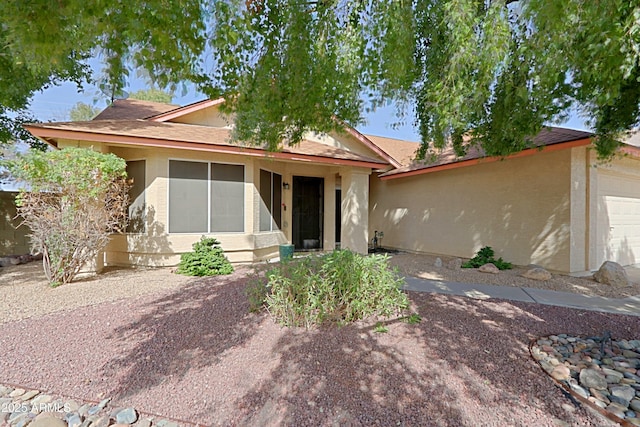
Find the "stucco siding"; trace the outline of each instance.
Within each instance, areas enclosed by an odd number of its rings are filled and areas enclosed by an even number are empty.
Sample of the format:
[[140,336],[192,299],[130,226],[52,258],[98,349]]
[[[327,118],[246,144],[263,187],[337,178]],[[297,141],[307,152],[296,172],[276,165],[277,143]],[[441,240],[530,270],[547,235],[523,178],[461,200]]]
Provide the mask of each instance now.
[[364,145],[353,136],[345,132],[333,132],[329,134],[323,133],[308,132],[305,136],[305,139],[333,147],[339,148],[350,152],[355,153],[373,158],[379,158],[379,155],[370,148]]
[[226,116],[221,113],[218,106],[213,106],[206,109],[196,111],[170,120],[172,122],[217,127],[228,127],[233,121],[233,116],[229,117]]
[[[335,192],[337,176],[348,173],[355,168],[315,165],[269,159],[257,159],[253,157],[238,155],[212,154],[169,149],[133,149],[111,145],[109,151],[127,160],[145,160],[146,169],[145,176],[146,185],[145,196],[147,234],[132,233],[122,236],[114,236],[106,251],[107,264],[122,265],[174,265],[178,263],[180,254],[191,250],[191,245],[205,233],[169,233],[169,208],[168,204],[169,182],[169,160],[180,160],[240,164],[245,166],[245,222],[244,233],[208,233],[220,241],[225,253],[232,262],[254,262],[278,256],[278,245],[291,242],[292,236],[292,196],[294,176],[306,176],[323,178],[325,191],[323,222],[323,249],[328,250],[335,248]],[[268,232],[260,231],[260,220],[259,213],[262,202],[259,191],[260,169],[282,175],[282,184],[287,183],[290,188],[282,190],[282,205],[277,207],[281,209],[282,220],[281,229]],[[359,243],[358,249],[366,248],[366,239]],[[366,220],[358,225],[366,231]],[[362,169],[358,173],[368,174],[370,169]],[[368,189],[359,188],[359,194]],[[366,178],[363,183],[369,185]],[[361,214],[366,218],[366,211]]]
[[18,192],[6,192],[2,191],[0,194],[0,256],[11,255],[18,255],[30,253],[31,249],[30,241],[27,235],[31,232],[26,226],[20,226],[21,219],[16,217],[17,214],[15,202],[15,198]]
[[404,178],[383,181],[372,175],[371,182],[369,236],[375,230],[384,232],[382,246],[412,251],[464,257],[470,257],[483,246],[491,246],[498,256],[519,265],[535,263],[557,271],[570,271],[571,150],[553,152],[541,152],[534,155]]

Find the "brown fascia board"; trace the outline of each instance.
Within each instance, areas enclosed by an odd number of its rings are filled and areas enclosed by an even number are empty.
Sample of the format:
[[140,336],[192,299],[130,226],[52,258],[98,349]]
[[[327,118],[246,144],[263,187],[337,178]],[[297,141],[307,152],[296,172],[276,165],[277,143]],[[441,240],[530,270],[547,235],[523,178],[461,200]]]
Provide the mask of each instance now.
[[118,135],[100,134],[83,131],[71,131],[41,127],[36,124],[23,125],[28,131],[57,149],[57,144],[53,144],[50,140],[54,138],[75,139],[84,141],[131,146],[136,146],[183,149],[216,153],[239,154],[249,156],[313,163],[318,163],[369,168],[377,170],[384,166],[384,162],[371,162],[362,160],[342,159],[331,157],[317,156],[299,153],[271,152],[256,148],[193,142],[167,140],[156,138]]
[[539,147],[529,148],[505,157],[500,156],[482,157],[455,162],[438,165],[418,167],[404,171],[391,171],[379,176],[380,180],[387,180],[407,177],[454,169],[481,164],[490,163],[514,158],[525,157],[537,154],[541,152],[550,152],[588,145],[592,143],[592,138],[585,138],[576,140]]

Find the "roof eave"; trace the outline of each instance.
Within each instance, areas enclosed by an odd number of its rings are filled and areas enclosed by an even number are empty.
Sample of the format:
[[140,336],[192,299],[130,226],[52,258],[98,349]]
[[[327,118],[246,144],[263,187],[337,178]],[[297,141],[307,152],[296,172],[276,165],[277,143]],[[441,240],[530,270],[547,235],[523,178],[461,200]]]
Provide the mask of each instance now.
[[592,138],[584,138],[576,140],[538,147],[530,148],[504,157],[500,156],[483,157],[459,161],[440,165],[428,166],[401,172],[397,172],[391,171],[379,176],[381,180],[388,180],[432,173],[447,170],[456,169],[481,164],[491,163],[502,160],[524,157],[530,156],[542,152],[550,152],[588,145],[592,144]]
[[57,138],[70,139],[76,139],[84,141],[111,144],[165,148],[184,149],[215,153],[238,154],[255,157],[261,157],[293,161],[359,167],[375,169],[379,169],[387,164],[383,162],[373,162],[361,160],[345,159],[323,156],[318,156],[300,153],[276,152],[269,152],[258,148],[223,145],[199,142],[170,140],[157,138],[107,134],[82,131],[75,131],[47,128],[34,125],[24,125],[27,130],[44,141],[57,148],[49,139]]

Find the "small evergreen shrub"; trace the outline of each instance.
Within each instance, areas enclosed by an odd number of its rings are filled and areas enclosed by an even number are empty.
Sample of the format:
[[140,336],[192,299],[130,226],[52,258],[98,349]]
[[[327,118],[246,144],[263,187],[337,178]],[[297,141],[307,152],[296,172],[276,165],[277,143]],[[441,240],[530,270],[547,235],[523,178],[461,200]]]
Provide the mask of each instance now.
[[283,262],[266,273],[266,282],[253,282],[248,289],[248,294],[253,310],[260,307],[260,297],[264,295],[263,304],[278,323],[287,326],[306,326],[317,325],[327,322],[343,323],[356,321],[374,315],[388,317],[407,309],[409,305],[408,297],[399,289],[403,282],[396,269],[391,269],[386,256],[363,256],[347,250],[340,250],[321,256],[314,256]]
[[480,249],[474,257],[468,261],[462,264],[462,268],[478,268],[488,263],[492,263],[500,270],[512,269],[512,264],[503,260],[501,257],[496,260],[494,257],[494,252],[492,248],[487,246]]
[[182,254],[176,273],[191,276],[207,276],[231,274],[234,270],[231,264],[224,254],[222,248],[218,246],[221,243],[214,238],[208,238],[203,236],[200,241],[193,244],[193,252],[186,253]]

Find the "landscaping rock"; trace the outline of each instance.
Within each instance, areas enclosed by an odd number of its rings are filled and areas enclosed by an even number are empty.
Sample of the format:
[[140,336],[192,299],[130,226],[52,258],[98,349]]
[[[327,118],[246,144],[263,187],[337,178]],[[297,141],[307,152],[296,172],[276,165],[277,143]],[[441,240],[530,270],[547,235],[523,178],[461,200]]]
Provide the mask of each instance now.
[[29,426],[32,427],[67,427],[67,423],[59,419],[52,416],[49,416],[34,420]]
[[68,427],[79,427],[82,423],[82,418],[81,416],[77,414],[74,414],[70,416],[67,421]]
[[603,390],[607,388],[607,382],[605,378],[597,371],[593,369],[581,369],[579,376],[580,384],[586,388],[592,388],[598,390]]
[[552,276],[546,269],[539,267],[535,267],[528,270],[522,274],[522,278],[523,277],[535,280],[543,281],[550,280]]
[[486,273],[497,274],[499,273],[499,269],[492,263],[488,263],[479,267],[478,271]]
[[117,413],[115,418],[118,424],[133,424],[137,420],[138,416],[134,408],[125,408]]
[[564,381],[568,380],[571,376],[570,375],[570,370],[567,366],[563,365],[557,365],[553,370],[550,375],[555,379],[559,381]]
[[630,283],[626,272],[620,264],[610,261],[606,261],[594,275],[594,279],[598,282],[617,287],[627,287]]
[[443,265],[442,259],[438,257],[437,257],[434,263],[434,267],[439,268],[441,268]]
[[[531,348],[531,354],[538,362],[541,368],[554,378],[570,388],[572,393],[585,398],[592,404],[634,425],[633,420],[639,419],[640,409],[640,372],[636,367],[637,340],[610,340],[604,353],[600,352],[599,337],[571,337],[561,334],[538,338]],[[569,376],[567,377],[563,366],[569,369]]]
[[611,388],[611,393],[612,397],[618,397],[626,402],[627,407],[630,401],[634,398],[635,394],[635,390],[629,386],[617,386]]

